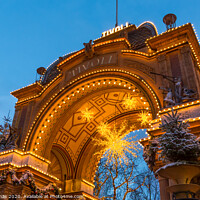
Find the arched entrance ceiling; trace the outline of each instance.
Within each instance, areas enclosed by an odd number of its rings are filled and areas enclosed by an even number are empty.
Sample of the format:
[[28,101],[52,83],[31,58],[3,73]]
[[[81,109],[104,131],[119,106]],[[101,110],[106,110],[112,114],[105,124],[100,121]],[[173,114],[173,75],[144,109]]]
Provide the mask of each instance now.
[[[65,121],[62,126],[59,130],[53,143],[58,145],[67,150],[71,157],[74,165],[75,166],[80,153],[83,147],[87,141],[96,131],[96,127],[103,121],[108,121],[116,116],[121,116],[128,115],[131,113],[131,109],[126,109],[123,103],[124,99],[131,93],[131,97],[135,98],[137,102],[136,109],[132,112],[135,113],[135,117],[131,120],[138,124],[137,118],[137,114],[139,110],[145,110],[150,108],[149,104],[146,99],[141,93],[137,92],[131,92],[127,90],[123,89],[116,89],[108,90],[110,89],[100,92],[103,94],[93,94],[90,100],[88,100],[75,111],[70,115],[66,116]],[[89,123],[84,119],[81,111],[86,109],[87,108],[95,114],[93,118]]]

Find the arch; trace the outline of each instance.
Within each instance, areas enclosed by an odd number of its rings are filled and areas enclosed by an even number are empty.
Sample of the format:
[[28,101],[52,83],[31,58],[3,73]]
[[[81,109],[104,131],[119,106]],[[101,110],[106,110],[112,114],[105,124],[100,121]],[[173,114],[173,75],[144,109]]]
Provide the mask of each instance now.
[[64,148],[63,147],[59,145],[56,145],[54,144],[51,149],[51,152],[56,156],[60,163],[61,167],[61,176],[60,180],[63,181],[65,180],[64,175],[66,175],[66,179],[70,179],[73,178],[72,175],[74,170],[72,162],[69,153],[68,155]]
[[[81,93],[85,93],[86,96],[87,94],[92,92],[90,87],[86,92],[87,87],[94,85],[94,79],[97,85],[99,81],[100,82],[104,82],[105,79],[115,81],[113,80],[118,80],[122,82],[136,85],[136,86],[140,88],[138,89],[143,91],[151,105],[153,113],[153,117],[155,118],[160,105],[159,99],[152,89],[144,79],[139,76],[123,70],[113,69],[105,69],[107,70],[102,70],[102,74],[97,71],[92,73],[94,75],[88,74],[88,77],[84,78],[80,81],[77,81],[75,84],[72,80],[72,84],[73,83],[71,87],[68,87],[55,97],[54,98],[51,102],[46,108],[43,112],[38,112],[41,113],[41,117],[35,123],[35,125],[29,140],[29,146],[27,149],[33,150],[33,146],[34,142],[37,138],[38,137],[39,138],[37,134],[34,133],[38,131],[38,128],[42,128],[40,127],[46,128],[47,125],[50,121],[49,116],[50,116],[61,107],[61,104],[66,107],[70,107],[69,106],[70,101],[72,103],[76,100],[82,96]],[[100,83],[100,88],[109,85],[109,81],[108,80],[106,85]],[[85,87],[84,91],[78,90],[78,88],[83,88]],[[110,83],[111,89],[114,85],[113,81],[111,85]],[[126,88],[131,87],[126,84]],[[106,77],[105,74],[109,74]],[[41,130],[41,133],[43,133],[43,130]],[[64,101],[68,101],[67,103]],[[32,145],[30,145],[30,141],[31,143]],[[112,74],[109,73],[112,72]]]
[[[138,113],[143,110],[149,110],[154,120],[158,115],[158,119],[152,121],[152,128],[149,129],[150,135],[156,135],[161,134],[158,125],[165,110],[160,110],[163,98],[163,94],[159,91],[158,87],[163,86],[163,80],[154,74],[163,74],[167,76],[171,76],[172,59],[173,55],[177,55],[178,62],[180,53],[185,55],[180,46],[184,47],[188,42],[184,39],[189,32],[190,25],[185,25],[169,32],[158,36],[156,26],[150,22],[146,22],[137,27],[132,25],[126,29],[123,33],[117,32],[109,37],[105,37],[95,40],[92,46],[92,57],[88,57],[87,52],[83,49],[61,57],[49,66],[40,81],[11,93],[18,98],[13,125],[20,130],[20,140],[22,141],[19,145],[25,152],[21,154],[23,155],[30,151],[30,154],[46,162],[44,167],[40,166],[46,173],[47,166],[45,157],[53,162],[49,167],[50,172],[54,171],[53,166],[60,171],[60,183],[66,190],[63,192],[77,192],[84,191],[93,194],[92,188],[95,170],[98,162],[98,158],[92,155],[98,150],[90,138],[99,136],[96,128],[100,121],[103,120],[111,124],[115,121],[118,123],[126,118],[137,125],[137,121]],[[86,107],[95,111],[94,117],[90,122],[84,121],[81,115],[81,110]],[[129,94],[136,99],[136,108],[132,110],[123,107],[123,102]],[[180,59],[181,69],[185,69],[186,60]],[[193,70],[194,64],[190,59],[191,55],[187,54],[187,59]],[[198,114],[195,113],[191,123],[196,123]],[[200,102],[187,103],[187,108]],[[177,109],[183,110],[185,105],[178,106]],[[189,43],[191,49],[194,43],[193,39]],[[141,141],[148,143],[149,138]],[[36,163],[35,167],[40,165],[40,163]],[[195,75],[191,73],[191,78]],[[84,185],[85,189],[81,190]],[[169,37],[173,38],[169,41]],[[181,37],[183,41],[179,41]],[[76,187],[76,191],[72,190]],[[191,51],[195,54],[194,50]]]
[[[62,187],[64,187],[64,173],[67,179],[84,179],[93,182],[94,175],[98,161],[98,159],[92,157],[96,149],[91,142],[91,138],[95,133],[95,128],[90,127],[92,130],[85,134],[81,127],[85,127],[89,124],[83,122],[79,124],[76,124],[76,130],[78,126],[81,134],[72,134],[66,128],[72,119],[76,117],[77,118],[80,111],[88,102],[97,101],[97,96],[100,97],[111,95],[118,93],[122,96],[119,102],[107,100],[111,109],[114,110],[114,104],[116,104],[120,111],[117,114],[113,111],[109,113],[105,110],[105,121],[112,122],[115,118],[118,120],[130,118],[135,119],[138,113],[146,108],[141,106],[143,101],[151,113],[153,118],[156,118],[157,113],[160,108],[160,101],[156,94],[152,85],[152,80],[150,77],[151,83],[149,85],[144,78],[140,76],[129,71],[125,71],[114,66],[112,67],[103,67],[99,70],[94,69],[71,81],[71,83],[56,95],[54,95],[50,102],[47,104],[46,108],[39,112],[40,114],[35,122],[32,130],[30,130],[30,135],[26,145],[26,150],[34,151],[39,155],[49,159],[52,151],[55,154],[62,166]],[[138,98],[138,108],[134,111],[123,109],[119,106],[128,94],[134,95]],[[77,146],[76,150],[72,149],[72,145]],[[133,122],[137,124],[137,119]],[[95,127],[98,122],[95,122],[94,125]],[[100,106],[96,108],[101,110]]]

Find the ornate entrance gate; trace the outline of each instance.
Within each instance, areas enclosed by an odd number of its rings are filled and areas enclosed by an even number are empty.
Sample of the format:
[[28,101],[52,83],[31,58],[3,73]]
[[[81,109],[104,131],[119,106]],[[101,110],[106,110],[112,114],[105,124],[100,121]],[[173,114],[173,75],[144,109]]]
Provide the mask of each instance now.
[[[18,145],[18,150],[21,154],[18,162],[11,159],[10,163],[17,164],[20,170],[25,166],[37,176],[39,185],[43,185],[56,179],[59,186],[64,194],[74,193],[79,194],[84,194],[85,198],[94,199],[93,194],[93,184],[94,176],[98,161],[94,156],[96,149],[92,142],[91,138],[96,135],[96,128],[101,121],[105,121],[110,123],[114,120],[118,120],[127,119],[136,125],[136,129],[140,129],[140,125],[137,120],[138,113],[143,110],[148,110],[151,114],[153,122],[157,122],[161,108],[163,108],[163,100],[165,97],[159,87],[171,87],[171,83],[161,77],[152,73],[157,73],[169,76],[181,77],[183,81],[184,86],[196,90],[198,99],[200,89],[199,86],[199,68],[198,57],[200,50],[197,42],[196,37],[190,24],[166,32],[158,36],[155,26],[151,22],[147,22],[138,27],[131,25],[127,26],[120,30],[113,33],[108,32],[106,36],[103,35],[100,39],[95,40],[93,45],[90,43],[85,44],[85,49],[70,54],[60,58],[47,68],[40,81],[11,93],[18,99],[13,124],[19,134]],[[135,109],[128,109],[124,107],[123,102],[129,96],[134,97],[136,101]],[[80,113],[86,108],[90,110],[94,113],[94,118],[90,121],[86,121]],[[22,159],[24,155],[29,155],[29,160]],[[17,152],[13,151],[4,154],[17,154]],[[196,117],[200,116],[200,113],[196,113]],[[153,126],[150,131],[154,131]],[[148,142],[147,138],[144,142]],[[51,174],[56,177],[48,175]]]

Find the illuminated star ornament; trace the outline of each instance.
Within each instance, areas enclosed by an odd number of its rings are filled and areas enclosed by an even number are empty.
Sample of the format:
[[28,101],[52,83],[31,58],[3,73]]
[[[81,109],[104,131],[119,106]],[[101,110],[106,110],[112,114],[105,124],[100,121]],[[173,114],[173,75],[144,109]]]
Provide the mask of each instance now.
[[137,100],[129,95],[128,95],[126,99],[124,100],[123,105],[124,105],[126,109],[135,109],[136,108]]
[[147,112],[142,111],[142,112],[138,114],[139,119],[137,120],[141,122],[141,126],[147,126],[148,125],[150,120],[151,120],[151,114]]
[[98,125],[97,130],[100,134],[100,136],[93,138],[95,145],[99,146],[101,150],[95,153],[99,155],[107,158],[107,162],[111,163],[116,159],[118,159],[121,164],[123,162],[128,163],[128,158],[125,153],[129,153],[135,157],[137,157],[137,155],[133,150],[137,151],[137,147],[138,145],[137,141],[132,141],[134,140],[132,139],[136,137],[132,137],[127,138],[126,136],[134,129],[134,125],[128,128],[128,125],[125,120],[124,123],[123,121],[119,127],[118,128],[115,124],[113,127],[110,126],[106,123],[101,122],[99,126]]
[[86,107],[85,109],[81,111],[82,116],[83,118],[86,122],[90,122],[93,118],[94,117],[94,113]]

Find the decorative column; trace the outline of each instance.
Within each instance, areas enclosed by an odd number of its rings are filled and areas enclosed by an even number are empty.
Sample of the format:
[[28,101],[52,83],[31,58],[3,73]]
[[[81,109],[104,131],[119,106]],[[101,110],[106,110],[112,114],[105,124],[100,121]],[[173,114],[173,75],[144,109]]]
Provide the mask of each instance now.
[[163,200],[170,200],[170,196],[166,189],[167,189],[168,185],[169,187],[169,182],[167,178],[164,178],[160,176],[158,176],[159,183],[160,189],[160,199]]

